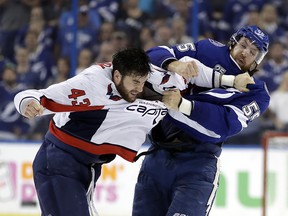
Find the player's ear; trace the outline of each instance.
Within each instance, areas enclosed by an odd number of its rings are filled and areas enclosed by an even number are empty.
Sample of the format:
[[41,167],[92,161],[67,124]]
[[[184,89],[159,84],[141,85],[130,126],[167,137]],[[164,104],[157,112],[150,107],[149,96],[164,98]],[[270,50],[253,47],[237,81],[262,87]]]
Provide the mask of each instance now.
[[122,77],[121,73],[117,70],[115,70],[113,75],[113,79],[116,85],[118,85],[120,82]]

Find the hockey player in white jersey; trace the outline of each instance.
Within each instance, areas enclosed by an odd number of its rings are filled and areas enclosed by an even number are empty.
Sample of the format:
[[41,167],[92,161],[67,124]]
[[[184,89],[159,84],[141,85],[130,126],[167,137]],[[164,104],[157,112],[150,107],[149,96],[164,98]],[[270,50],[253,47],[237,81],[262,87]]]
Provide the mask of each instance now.
[[119,52],[114,55],[112,64],[108,63],[93,65],[76,76],[61,83],[52,85],[46,89],[36,90],[28,90],[18,93],[13,100],[19,113],[31,119],[39,115],[55,114],[50,124],[49,129],[39,150],[34,160],[33,165],[34,180],[43,216],[90,216],[93,212],[93,202],[90,203],[95,184],[101,173],[101,167],[103,163],[107,163],[113,160],[116,154],[132,162],[150,129],[167,113],[167,107],[160,101],[149,101],[136,98],[141,93],[150,71],[149,59],[144,51],[139,49],[128,49]]

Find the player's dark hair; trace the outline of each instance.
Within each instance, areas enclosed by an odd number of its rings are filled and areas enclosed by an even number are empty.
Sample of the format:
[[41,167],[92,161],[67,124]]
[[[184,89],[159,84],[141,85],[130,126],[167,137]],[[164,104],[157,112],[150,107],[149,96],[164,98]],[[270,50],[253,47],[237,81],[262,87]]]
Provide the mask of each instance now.
[[118,52],[113,55],[112,66],[113,64],[113,69],[112,74],[115,70],[119,71],[121,75],[125,76],[132,75],[141,76],[145,76],[149,73],[151,72],[150,66],[149,63],[150,60],[148,56],[145,52],[144,50],[137,48],[128,48]]

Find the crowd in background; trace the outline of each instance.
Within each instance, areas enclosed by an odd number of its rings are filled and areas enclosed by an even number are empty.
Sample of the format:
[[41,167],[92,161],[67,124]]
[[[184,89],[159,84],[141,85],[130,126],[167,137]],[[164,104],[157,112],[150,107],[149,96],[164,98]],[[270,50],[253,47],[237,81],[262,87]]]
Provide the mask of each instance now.
[[[73,27],[74,20],[70,0],[0,0],[0,140],[41,140],[47,129],[52,116],[42,117],[33,122],[20,116],[14,107],[13,98],[18,92],[28,88],[40,89],[65,80],[70,77],[76,75],[91,64],[111,61],[113,53],[126,47],[140,47],[146,50],[154,46],[161,45],[169,46],[180,43],[193,42],[193,15],[195,4],[192,0],[79,0],[77,20],[77,54],[78,58],[76,71],[70,71],[70,57],[73,40]],[[210,38],[226,44],[233,33],[239,28],[246,25],[257,25],[270,35],[270,47],[269,52],[255,76],[265,81],[271,96],[271,102],[265,115],[254,121],[251,125],[238,135],[228,140],[228,143],[244,144],[251,143],[260,143],[262,133],[266,130],[288,131],[288,58],[288,0],[198,0],[197,14],[198,28],[198,40],[205,38]]]

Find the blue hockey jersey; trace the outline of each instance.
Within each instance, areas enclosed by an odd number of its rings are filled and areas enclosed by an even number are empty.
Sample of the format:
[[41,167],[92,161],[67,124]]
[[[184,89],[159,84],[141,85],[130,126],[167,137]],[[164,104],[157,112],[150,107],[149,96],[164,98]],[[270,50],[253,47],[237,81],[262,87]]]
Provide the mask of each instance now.
[[[206,142],[219,143],[223,142],[230,136],[237,134],[244,128],[254,119],[261,115],[268,107],[270,99],[265,83],[259,80],[254,79],[255,84],[248,86],[250,92],[243,93],[233,88],[227,89],[214,89],[195,94],[187,94],[182,96],[193,102],[193,110],[189,117],[177,111],[169,111],[162,123],[162,137],[159,141],[169,141],[176,137],[180,130],[186,135],[201,142]],[[193,43],[189,43],[177,45],[170,48],[165,46],[161,46],[153,48],[147,51],[152,63],[159,67],[165,68],[167,63],[173,60],[183,59],[183,57],[188,56],[197,59],[205,65],[212,68],[216,71],[230,75],[236,75],[244,72],[240,68],[230,55],[230,50],[226,45],[210,39],[206,39]]]
[[227,89],[213,89],[201,93],[188,96],[185,97],[186,99],[193,100],[194,107],[189,117],[177,111],[169,111],[167,117],[171,121],[178,127],[191,136],[203,142],[208,142],[217,143],[224,142],[229,137],[238,133],[252,121],[259,116],[268,108],[270,97],[268,93],[265,89],[266,88],[264,83],[260,81],[256,81],[256,84],[247,86],[251,90],[245,94],[233,88]]

